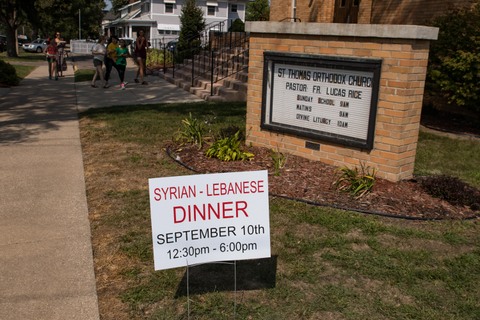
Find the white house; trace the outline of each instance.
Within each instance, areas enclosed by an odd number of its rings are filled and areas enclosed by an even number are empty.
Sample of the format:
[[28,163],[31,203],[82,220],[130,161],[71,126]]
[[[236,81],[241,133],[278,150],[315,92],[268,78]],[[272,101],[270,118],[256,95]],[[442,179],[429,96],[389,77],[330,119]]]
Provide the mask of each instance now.
[[[167,42],[178,37],[180,30],[180,16],[185,0],[130,0],[129,4],[121,8],[119,16],[113,20],[105,20],[103,27],[106,33],[110,35],[114,34],[120,37],[127,37],[135,39],[138,31],[144,29],[146,36],[154,47]],[[245,13],[247,0],[196,0],[197,6],[202,8],[207,25],[213,25],[216,23],[224,22],[224,32],[238,18],[245,22]]]

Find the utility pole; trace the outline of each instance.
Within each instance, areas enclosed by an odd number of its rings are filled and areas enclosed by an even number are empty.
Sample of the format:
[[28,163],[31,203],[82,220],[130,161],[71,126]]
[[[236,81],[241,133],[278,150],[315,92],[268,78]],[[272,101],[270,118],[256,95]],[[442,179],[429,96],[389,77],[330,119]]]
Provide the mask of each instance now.
[[79,40],[80,40],[82,39],[81,34],[81,9],[79,9]]

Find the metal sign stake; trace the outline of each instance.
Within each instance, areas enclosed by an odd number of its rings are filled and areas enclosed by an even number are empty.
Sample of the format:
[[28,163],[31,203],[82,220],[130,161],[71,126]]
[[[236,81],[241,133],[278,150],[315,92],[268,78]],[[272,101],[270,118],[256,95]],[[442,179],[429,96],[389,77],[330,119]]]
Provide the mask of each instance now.
[[[236,260],[232,262],[214,262],[212,263],[222,264],[233,265],[234,269],[234,302],[233,319],[236,319],[237,297],[237,262]],[[186,268],[186,281],[187,289],[186,287],[187,295],[187,319],[189,320],[190,318],[190,300],[189,291],[190,293],[189,284],[189,272],[190,264],[189,266],[188,261],[187,259]],[[191,266],[198,266],[203,264],[195,264]]]

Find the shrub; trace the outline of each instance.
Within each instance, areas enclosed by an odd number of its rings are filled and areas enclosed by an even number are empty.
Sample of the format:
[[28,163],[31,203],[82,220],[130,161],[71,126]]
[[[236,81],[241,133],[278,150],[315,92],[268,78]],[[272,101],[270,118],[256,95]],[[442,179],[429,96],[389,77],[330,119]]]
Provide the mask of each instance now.
[[[164,59],[165,59],[163,50],[160,50],[155,48],[149,50],[149,55],[148,53],[146,63],[149,68],[153,68],[154,69],[163,67],[164,63]],[[167,64],[171,62],[171,56],[166,62]]]
[[431,46],[427,76],[427,90],[437,92],[447,99],[448,103],[469,108],[476,110],[480,110],[480,86],[477,85],[480,81],[480,54],[478,50],[480,44],[480,0],[476,0],[475,5],[471,8],[453,10],[445,15],[435,19],[432,23],[433,26],[439,27],[439,33],[438,40],[432,42]]
[[2,60],[0,60],[0,86],[14,86],[19,84],[19,79],[16,72],[15,68],[10,64]]
[[430,176],[419,179],[420,184],[425,191],[432,196],[446,201],[453,205],[468,206],[473,210],[480,210],[480,191],[457,178],[444,175],[437,176]]
[[237,19],[233,21],[233,22],[228,30],[230,32],[244,32],[245,30],[245,25],[243,21],[241,19],[237,18]]

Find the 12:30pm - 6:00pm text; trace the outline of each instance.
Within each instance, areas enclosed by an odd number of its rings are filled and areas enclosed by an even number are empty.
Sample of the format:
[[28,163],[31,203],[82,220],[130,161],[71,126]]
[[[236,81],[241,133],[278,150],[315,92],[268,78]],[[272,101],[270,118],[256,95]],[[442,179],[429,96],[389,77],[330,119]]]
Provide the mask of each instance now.
[[218,250],[223,253],[228,252],[235,252],[244,253],[248,251],[257,250],[257,243],[243,243],[238,241],[236,242],[221,243],[218,248],[211,248],[207,246],[201,247],[195,247],[191,246],[178,249],[172,249],[167,251],[168,259],[175,259],[193,257],[197,257],[201,255],[208,254],[212,251],[209,250],[215,251]]

